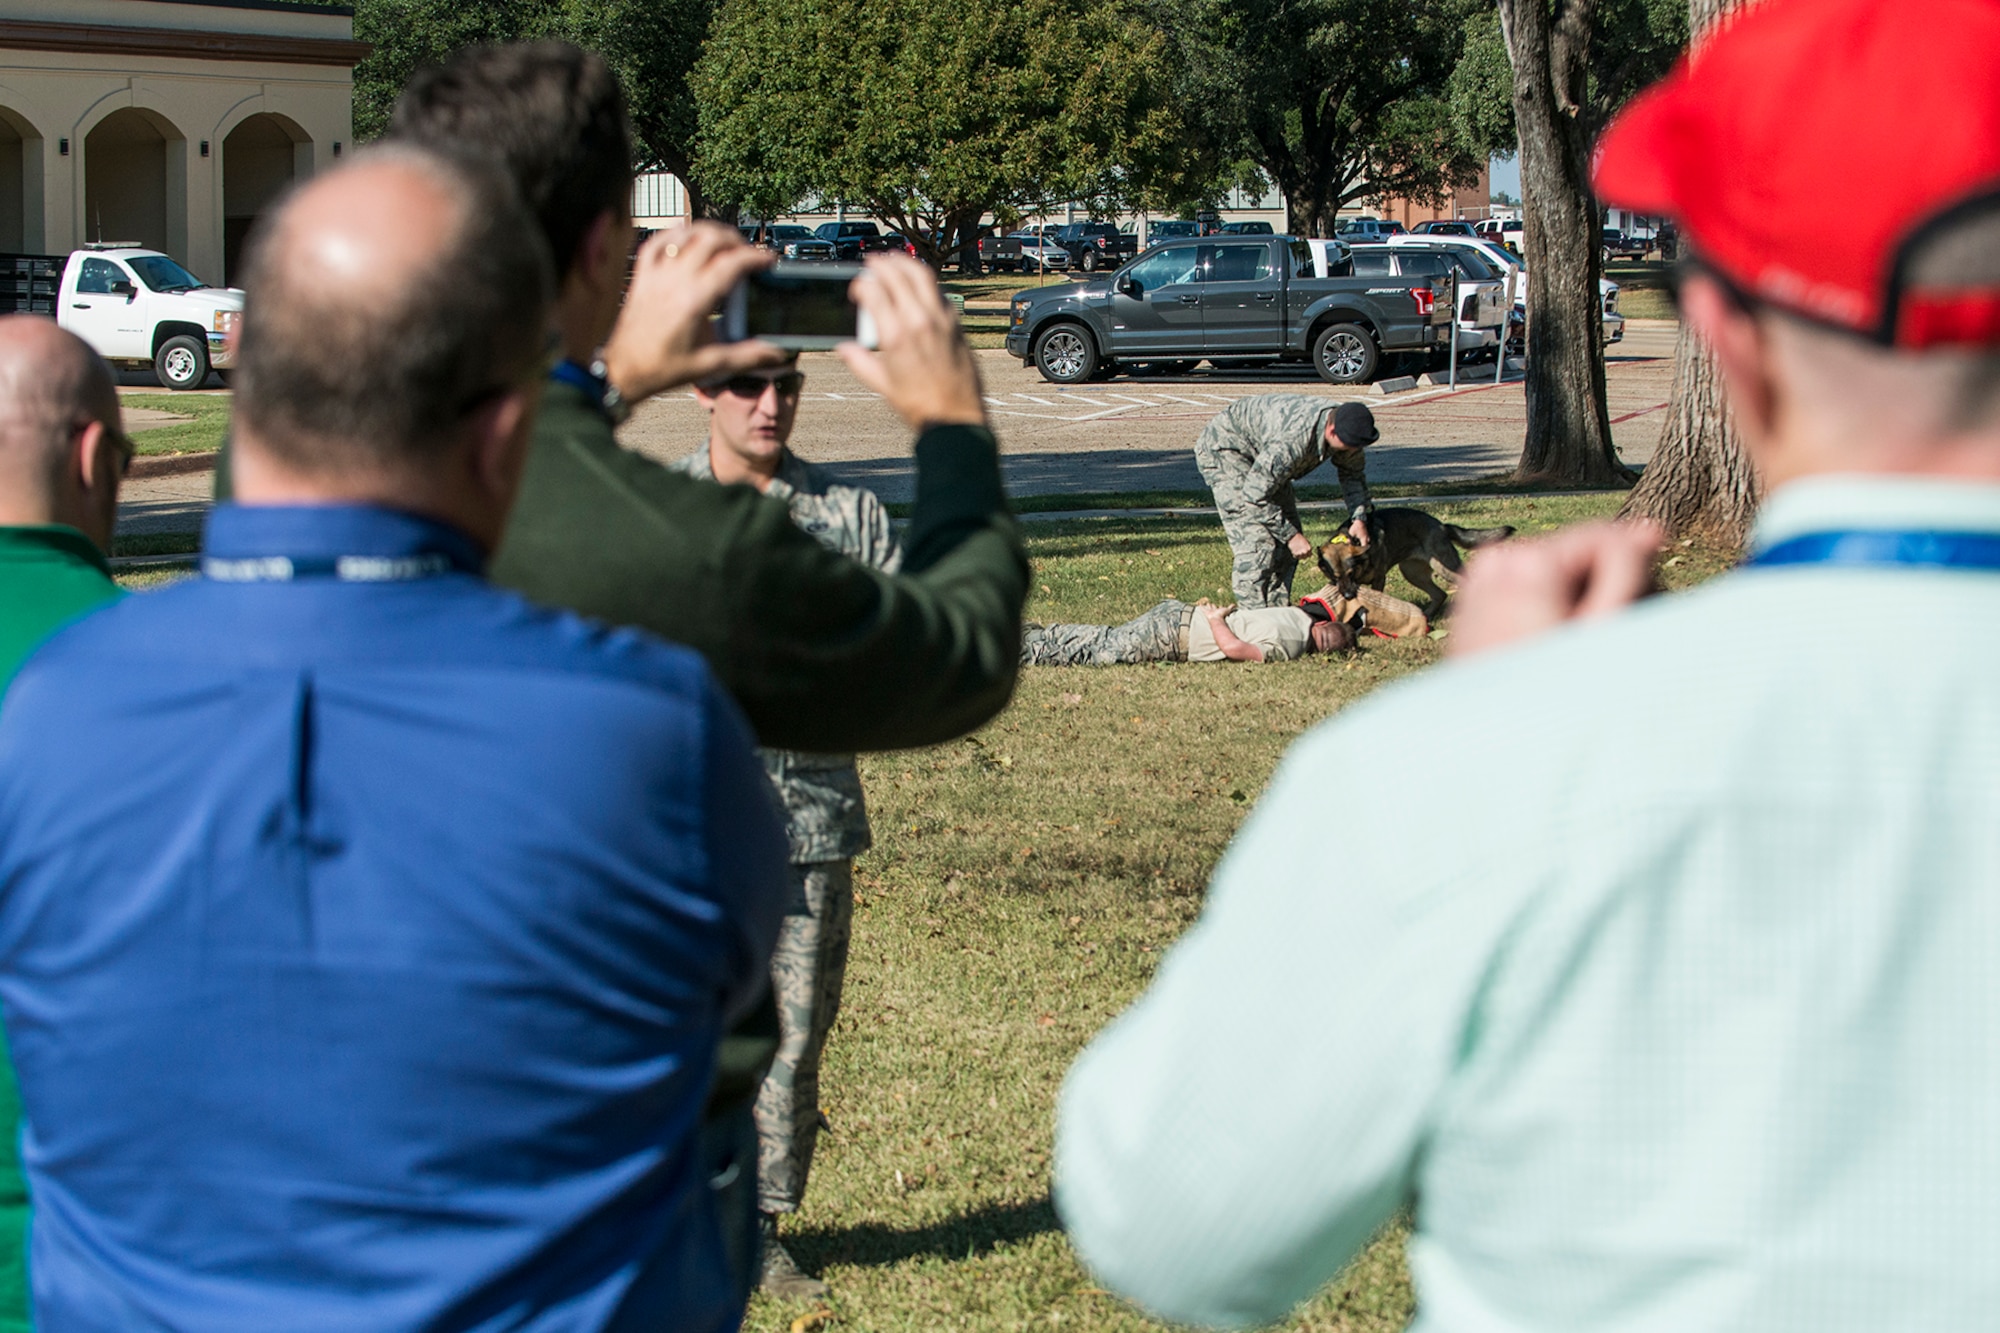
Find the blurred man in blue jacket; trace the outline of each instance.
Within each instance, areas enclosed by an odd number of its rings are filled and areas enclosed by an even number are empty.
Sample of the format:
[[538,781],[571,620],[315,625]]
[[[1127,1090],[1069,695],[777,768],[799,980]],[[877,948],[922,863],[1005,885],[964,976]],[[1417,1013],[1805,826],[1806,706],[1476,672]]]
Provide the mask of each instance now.
[[[783,831],[742,719],[694,653],[532,606],[482,578],[515,494],[549,354],[550,274],[539,233],[505,184],[409,148],[375,152],[303,189],[256,243],[240,345],[234,504],[211,517],[199,580],[118,605],[61,633],[20,673],[0,720],[0,995],[22,1086],[38,1324],[58,1328],[733,1330],[742,1311],[725,1280],[713,1196],[693,1146],[722,1031],[762,989],[787,883]],[[724,255],[688,280],[717,298],[740,275]]]

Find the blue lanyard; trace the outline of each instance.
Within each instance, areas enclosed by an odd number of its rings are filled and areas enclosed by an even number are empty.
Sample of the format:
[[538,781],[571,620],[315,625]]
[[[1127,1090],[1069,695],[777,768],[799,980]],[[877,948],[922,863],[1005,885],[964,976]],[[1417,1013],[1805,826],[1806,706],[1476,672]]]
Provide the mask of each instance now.
[[331,578],[342,582],[371,583],[405,582],[444,576],[458,566],[449,555],[434,553],[399,556],[354,555],[327,557],[266,556],[241,558],[204,557],[200,566],[205,578],[220,582],[244,583],[287,582],[313,578]]
[[1909,530],[1858,530],[1811,533],[1782,541],[1749,557],[1745,567],[1816,565],[1861,566],[1903,566],[2000,571],[2000,535],[1987,533]]
[[572,360],[565,359],[556,363],[549,373],[551,379],[574,387],[588,394],[594,402],[603,400],[607,382],[593,373],[586,367]]

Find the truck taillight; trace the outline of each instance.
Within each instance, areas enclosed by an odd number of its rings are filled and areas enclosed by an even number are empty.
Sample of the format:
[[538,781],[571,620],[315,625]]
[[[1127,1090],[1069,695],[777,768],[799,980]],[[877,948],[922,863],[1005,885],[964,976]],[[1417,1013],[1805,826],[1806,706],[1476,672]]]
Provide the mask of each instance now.
[[1418,314],[1427,318],[1432,315],[1435,307],[1435,298],[1433,290],[1427,287],[1413,287],[1410,292]]

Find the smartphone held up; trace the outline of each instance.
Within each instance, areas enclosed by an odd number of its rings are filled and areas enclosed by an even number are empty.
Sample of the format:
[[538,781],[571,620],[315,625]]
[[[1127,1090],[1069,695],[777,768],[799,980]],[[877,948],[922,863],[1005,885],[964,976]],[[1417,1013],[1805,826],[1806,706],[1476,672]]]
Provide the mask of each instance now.
[[878,342],[872,318],[849,298],[851,283],[864,271],[861,265],[783,262],[751,276],[732,291],[723,306],[720,333],[723,341],[761,340],[783,348],[799,350],[825,350],[850,340],[872,350]]

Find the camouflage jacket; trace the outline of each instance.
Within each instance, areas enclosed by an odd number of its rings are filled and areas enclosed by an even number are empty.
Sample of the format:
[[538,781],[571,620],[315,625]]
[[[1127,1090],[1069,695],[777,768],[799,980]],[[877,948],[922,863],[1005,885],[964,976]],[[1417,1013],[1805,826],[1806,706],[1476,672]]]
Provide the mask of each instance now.
[[[796,864],[849,858],[870,847],[872,840],[855,757],[765,748],[758,752],[785,808],[791,859]],[[885,508],[873,491],[832,482],[823,469],[807,463],[787,449],[766,495],[785,501],[794,524],[830,549],[892,574],[903,557]],[[704,446],[669,466],[693,477],[714,480],[708,449]]]
[[1327,461],[1334,466],[1344,499],[1352,516],[1363,516],[1373,507],[1366,484],[1364,450],[1328,450],[1324,438],[1327,424],[1338,404],[1315,394],[1267,394],[1240,399],[1218,414],[1204,430],[1196,448],[1210,453],[1224,468],[1239,475],[1239,496],[1250,503],[1261,522],[1282,545],[1298,533],[1280,504],[1291,485]]

